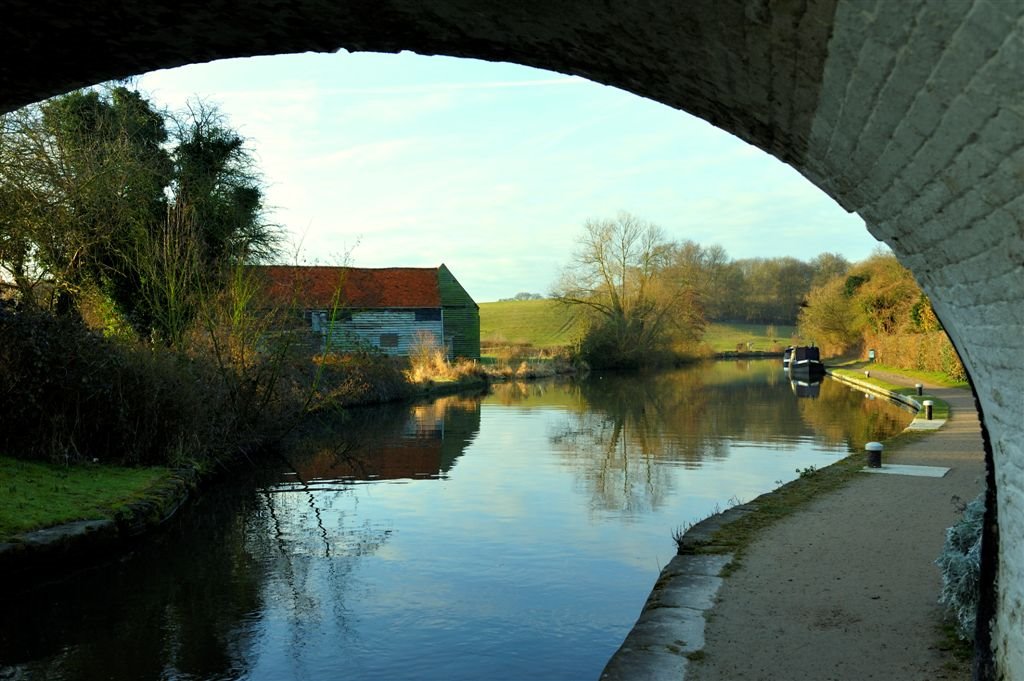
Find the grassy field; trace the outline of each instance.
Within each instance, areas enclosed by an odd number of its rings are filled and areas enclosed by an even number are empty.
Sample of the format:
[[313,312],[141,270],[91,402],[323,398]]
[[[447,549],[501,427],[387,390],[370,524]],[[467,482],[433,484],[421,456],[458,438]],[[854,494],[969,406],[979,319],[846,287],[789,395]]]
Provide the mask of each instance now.
[[554,300],[539,300],[480,303],[481,340],[484,345],[510,344],[530,345],[536,348],[545,348],[571,345],[579,337],[582,328],[578,311],[561,305]]
[[59,466],[0,457],[0,541],[28,531],[72,521],[111,518],[117,507],[133,500],[169,475],[169,470],[161,468],[126,468],[96,465]]
[[[526,301],[480,303],[481,339],[484,346],[512,344],[529,345],[535,348],[547,348],[571,345],[580,335],[582,327],[579,311],[567,308],[552,300],[534,300]],[[775,343],[784,346],[789,345],[794,331],[793,326],[731,323],[714,323],[707,327],[704,340],[715,352],[736,351],[740,344],[755,351],[768,351]]]
[[780,345],[784,347],[793,343],[792,337],[795,332],[795,327],[786,325],[772,325],[723,322],[709,324],[705,332],[704,340],[715,352],[736,351],[740,344],[749,344],[748,349],[755,351],[769,351],[773,345]]

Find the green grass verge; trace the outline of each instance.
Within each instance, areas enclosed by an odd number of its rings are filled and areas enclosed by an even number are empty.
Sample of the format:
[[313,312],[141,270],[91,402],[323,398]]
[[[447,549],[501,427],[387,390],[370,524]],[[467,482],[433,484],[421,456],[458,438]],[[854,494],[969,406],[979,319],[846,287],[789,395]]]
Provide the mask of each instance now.
[[858,372],[862,375],[864,370],[874,370],[901,375],[916,382],[927,383],[933,383],[945,387],[969,389],[969,383],[965,380],[955,380],[941,372],[922,371],[908,369],[862,360],[850,360],[829,365]]
[[[885,390],[912,397],[917,401],[931,400],[933,404],[933,419],[941,420],[950,418],[950,408],[948,403],[933,395],[926,393],[921,396],[917,395],[916,388],[899,385],[874,376],[865,376],[863,371],[856,371],[848,369],[830,368],[831,372],[836,375],[849,377]],[[900,370],[885,369],[894,373]],[[920,418],[924,417],[922,412]],[[907,378],[915,378],[911,376]]]
[[528,344],[538,348],[572,345],[582,332],[581,311],[568,308],[553,300],[541,300],[480,303],[481,342],[485,343],[501,343]]
[[171,476],[166,468],[128,468],[100,465],[61,466],[0,457],[0,541],[8,540],[19,534],[72,521],[111,518],[118,508],[141,497],[149,488]]

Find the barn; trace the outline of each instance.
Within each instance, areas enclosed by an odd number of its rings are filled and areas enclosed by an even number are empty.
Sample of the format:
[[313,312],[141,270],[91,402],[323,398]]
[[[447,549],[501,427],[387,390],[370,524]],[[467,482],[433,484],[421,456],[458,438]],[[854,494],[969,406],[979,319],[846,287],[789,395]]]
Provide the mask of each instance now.
[[264,294],[269,305],[294,307],[302,311],[304,322],[319,339],[320,349],[343,352],[372,347],[390,355],[407,356],[427,333],[444,348],[449,359],[461,358],[480,359],[480,330],[479,307],[444,264],[434,268],[367,268],[312,266],[265,266],[253,268],[264,283]]

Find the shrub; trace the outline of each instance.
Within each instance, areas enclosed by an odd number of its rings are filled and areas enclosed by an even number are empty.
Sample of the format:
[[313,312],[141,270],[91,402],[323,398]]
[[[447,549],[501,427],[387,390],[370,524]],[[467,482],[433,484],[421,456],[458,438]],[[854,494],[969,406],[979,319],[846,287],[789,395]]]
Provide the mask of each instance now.
[[866,334],[865,339],[865,346],[876,350],[876,359],[881,363],[900,368],[915,370],[941,372],[953,380],[966,380],[966,371],[945,331],[933,331],[922,333],[892,334]]
[[411,396],[411,388],[403,372],[403,361],[371,349],[342,354],[329,353],[314,359],[321,371],[309,406],[313,409],[392,401]]
[[265,429],[254,427],[253,415],[234,410],[227,384],[214,364],[162,348],[106,339],[85,327],[78,319],[3,305],[0,309],[0,403],[1,424],[0,447],[13,456],[66,463],[82,459],[124,464],[179,465],[188,461],[216,462],[256,445]]
[[980,555],[985,507],[983,493],[963,507],[961,518],[947,530],[945,543],[942,552],[936,562],[942,574],[942,587],[939,600],[953,616],[960,637],[966,640],[974,637],[977,607],[980,589]]

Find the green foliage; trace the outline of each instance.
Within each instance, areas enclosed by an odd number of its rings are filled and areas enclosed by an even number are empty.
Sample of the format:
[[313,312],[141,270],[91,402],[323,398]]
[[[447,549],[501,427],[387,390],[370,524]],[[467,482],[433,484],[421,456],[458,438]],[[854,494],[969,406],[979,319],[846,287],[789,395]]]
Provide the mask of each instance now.
[[870,280],[870,273],[862,273],[860,274],[853,274],[846,277],[843,283],[843,293],[846,298],[852,298],[859,290],[862,286]]
[[773,323],[794,324],[801,303],[810,289],[815,273],[812,265],[790,257],[778,258],[756,258],[737,261],[736,265],[742,274],[742,306],[736,319],[756,323]]
[[808,294],[807,305],[800,313],[800,332],[802,336],[811,339],[826,352],[841,353],[858,342],[863,331],[863,319],[855,303],[846,294],[846,289],[841,278],[837,278],[813,290]]
[[63,313],[81,314],[84,301],[98,292],[117,307],[120,318],[129,322],[141,338],[155,338],[172,345],[180,345],[205,296],[214,295],[224,285],[223,277],[236,263],[262,258],[274,252],[280,233],[262,220],[262,191],[242,139],[226,125],[215,109],[197,105],[178,121],[155,109],[143,95],[123,87],[73,92],[4,117],[0,160],[0,267],[15,284],[22,304],[35,304]]
[[414,392],[403,372],[404,364],[401,359],[388,356],[378,351],[368,348],[361,351],[342,354],[327,354],[316,359],[322,371],[322,379],[318,385],[313,403],[316,408],[331,408],[362,404],[380,403],[409,398]]
[[877,360],[903,369],[941,372],[956,381],[966,378],[964,367],[929,302],[914,280],[912,274],[890,254],[877,254],[854,266],[848,276],[836,278],[812,290],[800,317],[801,334],[820,345],[826,352],[841,354],[859,346],[876,350]]
[[268,434],[274,421],[268,413],[242,409],[233,396],[227,374],[202,357],[190,357],[161,348],[111,341],[90,330],[75,318],[28,310],[15,311],[8,305],[0,306],[0,382],[5,386],[0,396],[0,446],[6,452],[24,458],[62,463],[95,460],[126,465],[181,465],[191,462],[215,463],[257,446]]

